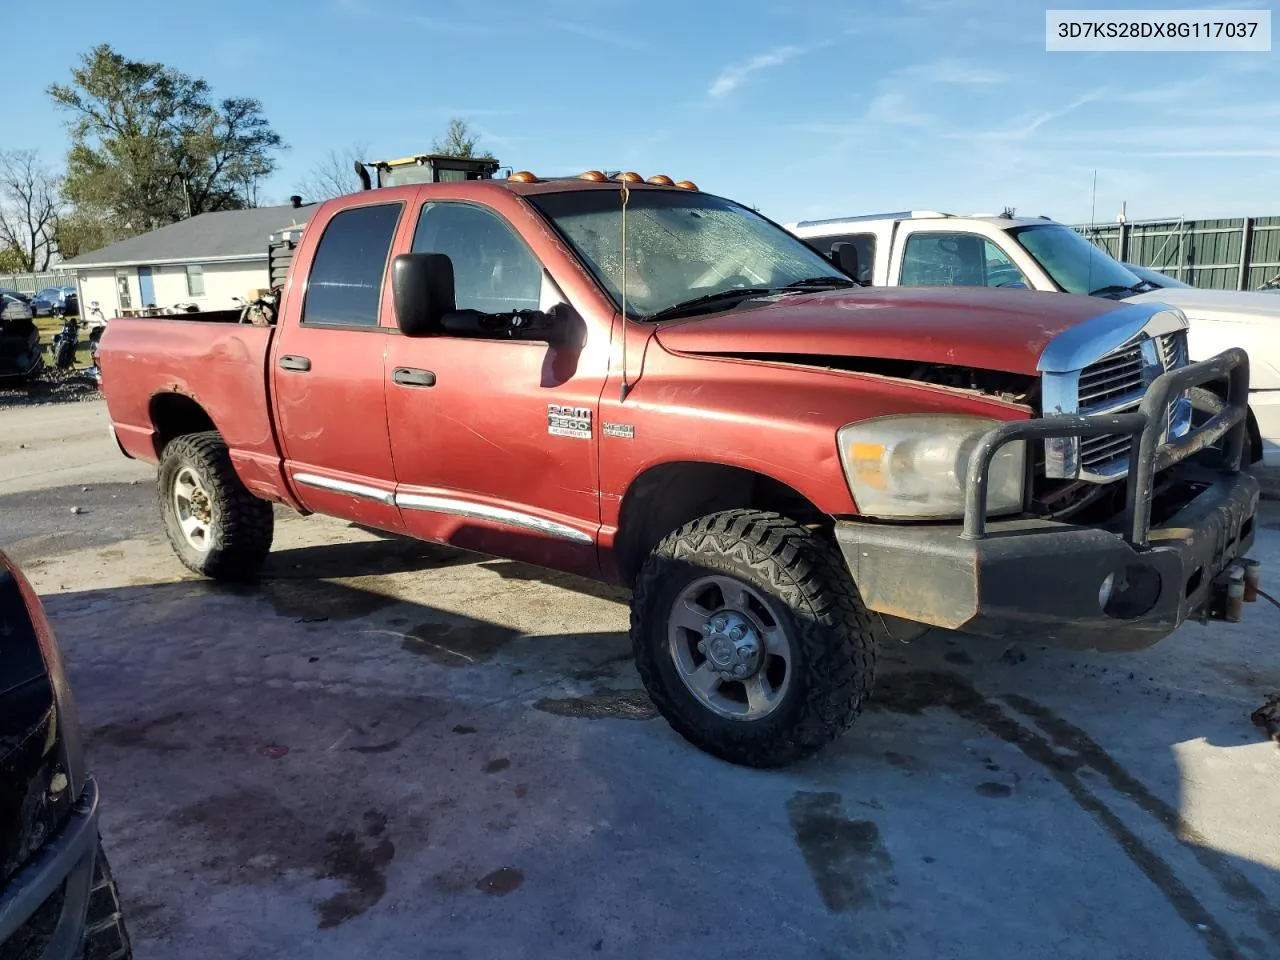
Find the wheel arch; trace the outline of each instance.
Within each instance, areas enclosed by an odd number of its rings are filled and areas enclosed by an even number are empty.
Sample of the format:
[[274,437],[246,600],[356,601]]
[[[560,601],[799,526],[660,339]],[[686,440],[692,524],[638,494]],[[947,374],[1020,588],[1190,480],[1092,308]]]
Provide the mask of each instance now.
[[152,427],[154,450],[157,458],[161,457],[166,446],[178,437],[191,434],[218,430],[216,424],[198,401],[184,393],[170,391],[156,394],[149,400],[148,413]]
[[748,508],[772,511],[803,524],[829,528],[834,520],[802,493],[786,483],[761,472],[715,462],[682,460],[662,463],[649,467],[634,478],[623,496],[613,546],[613,559],[617,575],[624,585],[631,587],[646,557],[663,538],[686,523],[712,513],[739,508]]

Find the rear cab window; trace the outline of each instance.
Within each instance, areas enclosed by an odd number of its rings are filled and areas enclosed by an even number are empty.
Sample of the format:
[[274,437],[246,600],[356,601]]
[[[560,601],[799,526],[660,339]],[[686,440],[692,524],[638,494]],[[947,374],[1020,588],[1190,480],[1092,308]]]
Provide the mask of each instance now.
[[327,224],[313,256],[301,318],[302,325],[376,329],[379,325],[383,284],[392,243],[404,204],[395,202],[355,207],[340,211]]
[[854,245],[858,258],[858,280],[865,285],[870,285],[872,281],[876,249],[876,236],[870,232],[810,238],[807,242],[825,256],[829,254],[836,243],[850,243]]

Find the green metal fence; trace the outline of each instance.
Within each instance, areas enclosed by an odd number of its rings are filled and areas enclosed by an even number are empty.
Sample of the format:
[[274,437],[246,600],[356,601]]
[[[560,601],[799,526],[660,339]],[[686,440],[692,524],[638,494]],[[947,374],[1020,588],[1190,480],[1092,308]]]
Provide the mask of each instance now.
[[47,287],[56,286],[76,286],[75,274],[70,272],[56,271],[50,271],[41,273],[0,273],[0,289],[7,289],[16,290],[22,293],[32,294]]
[[1255,290],[1280,274],[1280,216],[1226,219],[1141,221],[1093,225],[1075,225],[1075,229],[1117,259],[1155,269],[1197,287],[1236,290]]

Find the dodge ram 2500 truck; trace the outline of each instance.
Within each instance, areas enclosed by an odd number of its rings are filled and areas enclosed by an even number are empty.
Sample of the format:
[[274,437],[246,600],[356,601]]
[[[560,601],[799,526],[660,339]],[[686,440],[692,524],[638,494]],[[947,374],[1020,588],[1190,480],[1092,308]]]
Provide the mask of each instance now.
[[1246,460],[1280,467],[1280,304],[1256,291],[1212,290],[1166,284],[1145,279],[1068,226],[1043,217],[957,216],[931,210],[796,222],[787,228],[824,254],[837,243],[848,244],[861,282],[879,286],[917,286],[952,285],[1020,288],[1105,297],[1135,303],[1159,303],[1179,309],[1189,321],[1189,355],[1192,360],[1206,359],[1229,347],[1240,346],[1249,355],[1251,376],[1247,429]]
[[[1100,647],[1135,648],[1158,641],[1189,617],[1220,616],[1254,535],[1257,484],[1240,470],[1248,370],[1240,350],[1188,365],[1184,316],[1166,307],[1031,292],[863,289],[813,249],[747,208],[666,177],[582,175],[379,187],[322,203],[301,232],[271,324],[240,323],[235,312],[111,321],[99,358],[112,429],[125,456],[158,463],[158,506],[172,546],[186,567],[212,577],[251,578],[273,543],[273,503],[631,587],[631,637],[640,674],[656,706],[675,729],[702,749],[737,763],[777,766],[813,752],[851,726],[871,691],[878,637],[913,625]],[[1184,393],[1196,383],[1225,383],[1221,409],[1193,429]]]

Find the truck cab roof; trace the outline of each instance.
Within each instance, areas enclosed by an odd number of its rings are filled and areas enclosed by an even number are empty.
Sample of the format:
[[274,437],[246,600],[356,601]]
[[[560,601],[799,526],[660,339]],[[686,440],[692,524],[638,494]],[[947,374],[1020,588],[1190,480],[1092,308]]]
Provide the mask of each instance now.
[[1003,229],[1052,221],[1048,216],[1030,217],[1011,217],[1000,214],[977,213],[973,214],[957,214],[928,210],[904,211],[812,220],[804,220],[786,224],[786,228],[798,236],[826,235],[835,232],[854,231],[867,228],[871,225],[907,221],[932,220],[981,221]]

